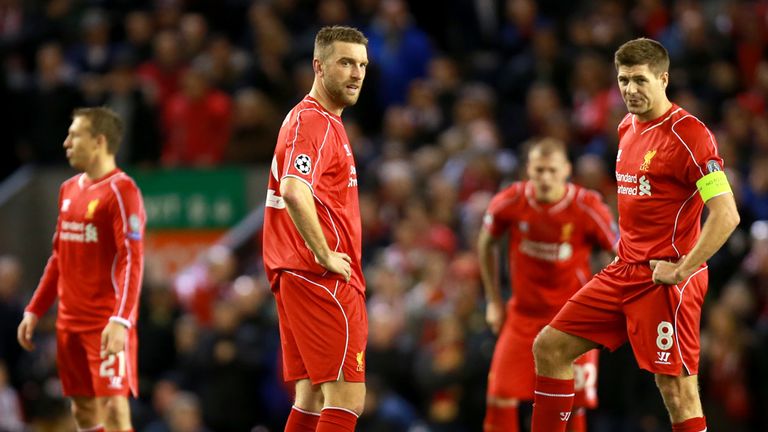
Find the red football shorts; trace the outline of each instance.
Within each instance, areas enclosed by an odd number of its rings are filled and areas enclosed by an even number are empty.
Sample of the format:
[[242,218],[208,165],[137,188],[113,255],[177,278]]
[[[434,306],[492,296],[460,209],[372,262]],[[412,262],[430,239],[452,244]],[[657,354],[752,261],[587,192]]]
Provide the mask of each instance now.
[[582,337],[614,350],[629,340],[639,367],[656,374],[680,376],[684,367],[687,374],[694,375],[698,372],[700,346],[699,335],[701,308],[707,289],[708,274],[706,266],[699,269],[686,280],[677,285],[660,285],[652,282],[652,271],[648,264],[628,264],[618,260],[599,273],[569,300],[550,324],[554,328],[570,334]]
[[336,381],[343,377],[347,382],[365,382],[365,364],[364,355],[367,342],[368,322],[364,295],[352,286],[342,281],[321,278],[314,274],[284,270],[280,275],[278,288],[275,292],[278,313],[283,359],[283,374],[286,382],[309,378],[313,384]]
[[[525,401],[532,401],[534,396],[535,378],[535,365],[532,350],[533,341],[540,330],[546,325],[547,321],[535,320],[517,314],[508,306],[506,319],[495,348],[488,378],[488,396],[503,399],[515,399]],[[575,382],[575,392],[574,407],[596,408],[598,403],[597,394],[597,369],[599,354],[598,350],[591,350],[580,357],[574,362]]]
[[57,329],[57,365],[64,396],[75,396],[99,397],[108,396],[127,396],[132,393],[134,397],[138,396],[137,340],[135,327],[129,330],[124,351],[115,355],[102,359],[100,355],[101,331],[73,332],[61,329]]

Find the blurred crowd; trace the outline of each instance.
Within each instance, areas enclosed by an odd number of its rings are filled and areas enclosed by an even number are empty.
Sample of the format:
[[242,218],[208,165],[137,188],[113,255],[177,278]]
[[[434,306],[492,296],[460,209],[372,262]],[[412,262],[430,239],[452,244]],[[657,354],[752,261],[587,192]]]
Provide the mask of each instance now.
[[[118,161],[123,167],[214,167],[229,164],[269,164],[282,116],[309,90],[312,80],[311,57],[314,34],[322,25],[355,25],[368,35],[370,66],[358,106],[345,110],[344,119],[358,165],[370,328],[367,356],[369,391],[358,431],[479,431],[484,411],[485,383],[495,339],[486,327],[475,245],[483,214],[493,192],[521,176],[520,148],[532,137],[552,136],[567,142],[574,164],[574,181],[601,192],[609,204],[615,205],[616,125],[626,112],[615,84],[612,54],[622,42],[641,35],[662,41],[671,54],[669,98],[706,122],[716,137],[741,213],[742,225],[710,263],[710,289],[703,314],[701,384],[708,421],[712,430],[768,431],[768,293],[768,1],[448,0],[439,3],[397,0],[0,0],[0,106],[7,146],[0,171],[3,178],[23,164],[65,164],[62,141],[75,105],[108,105],[122,115],[128,126]],[[133,406],[137,432],[279,431],[290,406],[290,393],[280,378],[279,340],[273,303],[260,263],[260,235],[240,248],[213,247],[179,275],[162,274],[148,263],[139,324],[141,395]],[[0,257],[0,430],[18,432],[33,423],[37,430],[61,431],[71,427],[55,373],[54,317],[42,320],[35,353],[23,354],[14,339],[22,308],[34,287],[19,285],[21,266],[11,253]],[[629,348],[601,356],[600,408],[589,416],[593,431],[656,432],[669,428],[650,374],[637,371]]]

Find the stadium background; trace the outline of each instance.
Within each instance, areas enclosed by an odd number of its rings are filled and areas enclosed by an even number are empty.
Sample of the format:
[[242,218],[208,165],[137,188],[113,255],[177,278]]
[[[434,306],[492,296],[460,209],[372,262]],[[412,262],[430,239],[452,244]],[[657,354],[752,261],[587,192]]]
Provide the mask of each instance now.
[[[136,431],[278,431],[290,405],[287,391],[278,378],[278,337],[272,300],[261,269],[259,231],[266,172],[282,116],[310,89],[312,38],[322,25],[347,24],[361,28],[369,38],[370,67],[359,104],[343,113],[359,169],[370,326],[368,362],[369,396],[359,431],[480,431],[486,377],[494,339],[484,325],[483,300],[473,245],[488,198],[501,186],[520,177],[519,147],[533,136],[555,136],[567,142],[574,161],[574,181],[602,192],[609,203],[616,203],[612,169],[616,151],[616,124],[626,111],[615,88],[611,53],[625,40],[642,35],[658,39],[669,49],[672,61],[669,97],[702,119],[716,135],[742,216],[740,228],[710,263],[711,283],[703,317],[701,386],[711,430],[768,431],[768,117],[765,104],[768,93],[768,1],[662,1],[450,0],[439,2],[388,0],[1,0],[0,5],[0,112],[4,142],[0,173],[0,430],[72,431],[55,372],[52,313],[41,322],[35,353],[21,353],[14,332],[49,252],[58,182],[70,175],[61,146],[74,106],[107,104],[125,116],[128,126],[118,162],[138,178],[147,198],[150,221],[140,324],[141,397],[133,404]],[[650,374],[637,371],[629,348],[602,357],[599,388],[601,407],[590,415],[591,431],[661,431],[670,429]]]

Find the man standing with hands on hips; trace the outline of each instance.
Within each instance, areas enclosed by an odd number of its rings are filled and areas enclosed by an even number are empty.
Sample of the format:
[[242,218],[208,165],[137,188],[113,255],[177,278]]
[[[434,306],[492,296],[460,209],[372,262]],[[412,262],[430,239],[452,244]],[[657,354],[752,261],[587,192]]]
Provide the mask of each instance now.
[[286,432],[352,432],[365,402],[365,351],[368,333],[364,282],[361,265],[361,226],[355,160],[340,116],[344,108],[357,102],[368,64],[366,37],[355,28],[338,26],[323,27],[316,35],[313,58],[314,82],[309,94],[288,113],[279,132],[269,179],[263,231],[263,255],[265,268],[277,303],[283,360],[284,380],[295,383],[295,401],[285,427]]
[[[698,392],[699,336],[701,308],[707,289],[707,261],[724,243],[739,223],[739,217],[714,136],[700,120],[668,100],[666,90],[669,80],[669,57],[665,47],[652,39],[640,38],[625,43],[615,53],[618,84],[629,113],[618,126],[619,144],[616,166],[620,236],[617,259],[597,275],[570,299],[554,319],[538,336],[533,347],[537,373],[532,431],[537,432],[563,432],[571,413],[574,390],[572,361],[585,352],[601,345],[613,350],[629,340],[639,367],[653,373],[667,409],[675,432],[703,432],[707,427]],[[701,216],[704,205],[708,208],[708,216],[702,227]]]
[[128,395],[138,396],[137,348],[136,323],[143,269],[143,236],[146,217],[142,197],[134,181],[116,166],[115,158],[123,132],[122,122],[114,112],[104,107],[76,109],[64,145],[70,165],[82,172],[63,183],[60,189],[58,206],[59,214],[53,242],[53,250],[43,275],[18,328],[18,342],[27,350],[34,349],[33,336],[38,320],[50,307],[58,295],[59,305],[56,327],[57,343],[57,364],[64,394],[72,399],[72,410],[79,432],[132,432]]

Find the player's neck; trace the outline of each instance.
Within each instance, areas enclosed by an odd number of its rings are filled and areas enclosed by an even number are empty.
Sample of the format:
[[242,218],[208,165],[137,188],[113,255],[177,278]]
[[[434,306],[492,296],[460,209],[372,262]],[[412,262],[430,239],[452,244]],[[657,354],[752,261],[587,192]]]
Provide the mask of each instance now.
[[341,116],[344,107],[334,104],[332,99],[325,88],[320,84],[316,80],[308,94],[319,103],[324,109],[333,114],[337,116]]
[[567,188],[568,187],[564,186],[558,190],[553,190],[549,196],[544,196],[540,194],[536,193],[535,201],[539,203],[545,205],[554,204],[558,202],[563,199],[566,193]]
[[664,115],[672,106],[672,103],[668,99],[664,99],[663,103],[659,103],[657,107],[641,115],[636,115],[638,120],[643,123],[652,121],[657,119]]
[[116,165],[114,157],[104,156],[106,157],[101,158],[96,161],[89,167],[85,171],[86,176],[91,180],[97,180],[103,177],[116,169]]

